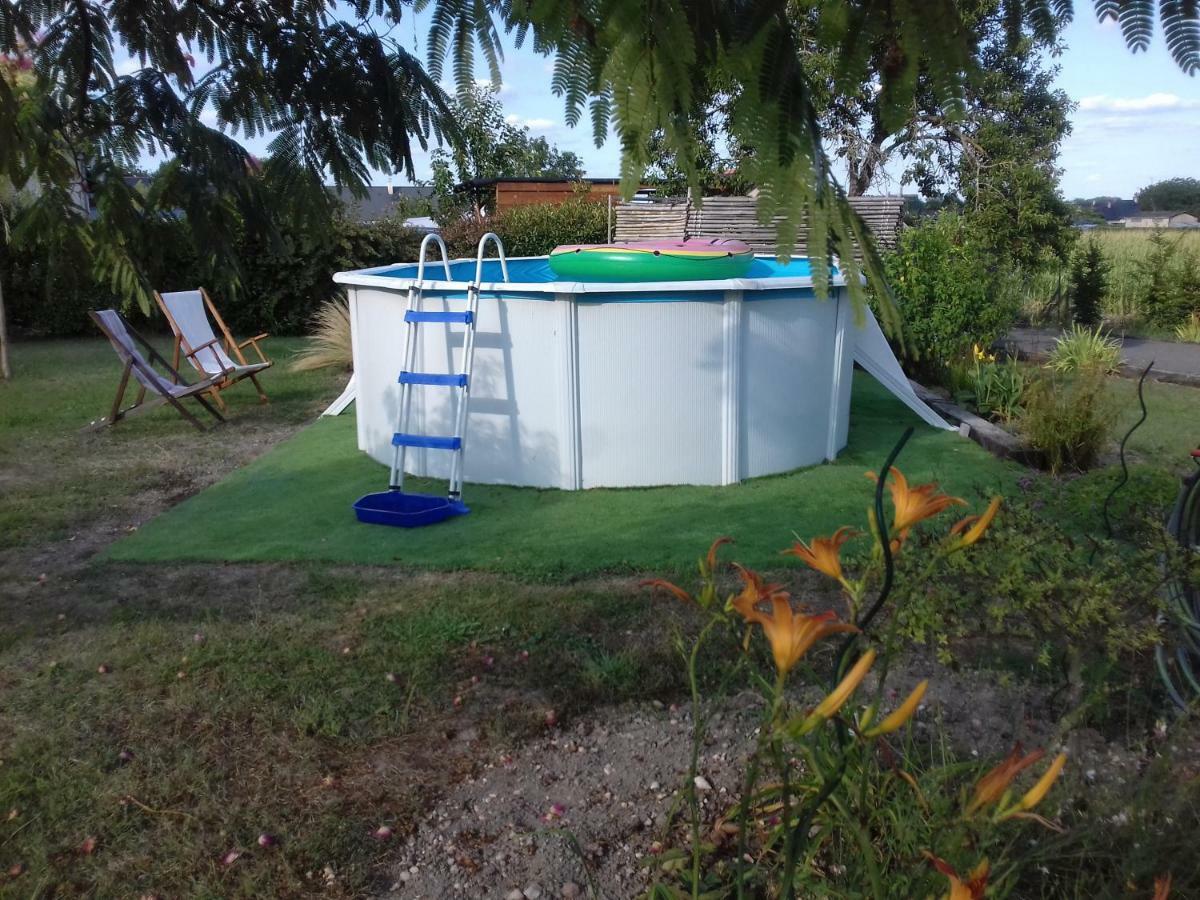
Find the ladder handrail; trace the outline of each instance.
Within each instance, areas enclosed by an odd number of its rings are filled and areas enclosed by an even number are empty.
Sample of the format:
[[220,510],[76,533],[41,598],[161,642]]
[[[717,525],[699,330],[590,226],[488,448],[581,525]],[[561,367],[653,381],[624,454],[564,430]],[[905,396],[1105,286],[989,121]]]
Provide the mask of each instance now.
[[498,257],[501,265],[502,277],[506,283],[509,279],[505,253],[502,242],[498,235],[492,232],[488,232],[481,237],[477,248],[476,269],[474,282],[477,286],[481,282],[483,261],[486,244],[490,240],[495,244]]
[[[494,232],[482,235],[477,248],[475,279],[467,284],[467,307],[462,347],[462,381],[457,386],[459,400],[455,410],[452,438],[458,446],[439,446],[453,451],[448,482],[448,500],[460,504],[461,496],[467,408],[471,389],[475,338],[484,256],[488,242],[494,242],[504,282],[509,280],[506,257],[502,241]],[[391,490],[403,490],[407,448],[413,436],[408,432],[414,381],[402,379],[401,398],[389,486]],[[447,279],[451,281],[446,244],[437,234],[429,234],[422,240],[416,278],[409,286],[407,312],[420,313],[426,252],[431,241],[437,243],[442,251],[442,260]],[[402,373],[415,370],[419,318],[406,316],[407,328]],[[449,361],[453,368],[453,353]]]
[[416,279],[419,282],[423,280],[426,257],[427,246],[431,241],[437,243],[441,251],[442,261],[447,282],[452,280],[448,258],[448,248],[440,235],[435,233],[429,233],[423,239],[420,246]]
[[505,283],[509,280],[505,252],[501,239],[495,233],[489,232],[481,237],[477,247],[475,279],[468,285],[468,310],[473,319],[465,331],[463,345],[463,372],[466,376],[466,384],[460,389],[459,402],[456,411],[453,434],[460,437],[461,443],[451,462],[448,496],[453,500],[461,500],[463,472],[463,459],[466,443],[466,418],[473,373],[475,322],[477,318],[484,255],[488,241],[494,242],[501,267],[502,276]]

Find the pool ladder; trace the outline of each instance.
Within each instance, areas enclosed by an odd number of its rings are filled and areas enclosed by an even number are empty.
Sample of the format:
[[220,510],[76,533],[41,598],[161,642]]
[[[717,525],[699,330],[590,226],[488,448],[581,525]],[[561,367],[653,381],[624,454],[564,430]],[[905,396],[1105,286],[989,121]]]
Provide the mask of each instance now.
[[[467,409],[469,401],[480,291],[485,251],[489,241],[494,243],[504,282],[509,280],[505,252],[500,237],[490,232],[481,237],[478,245],[474,278],[467,286],[467,307],[465,311],[422,311],[424,269],[428,246],[434,242],[440,248],[446,280],[452,281],[447,248],[441,237],[435,234],[426,235],[421,244],[416,277],[408,292],[405,320],[407,327],[402,370],[398,379],[401,386],[401,399],[397,430],[392,439],[394,450],[389,483],[389,491],[403,491],[406,454],[409,447],[451,451],[452,455],[447,497],[453,515],[468,512],[462,501],[463,460]],[[425,324],[464,324],[462,351],[462,372],[432,373],[414,371],[419,327]],[[408,430],[413,386],[448,387],[459,392],[452,435],[447,436],[415,434]],[[453,367],[453,353],[449,353],[449,362]]]

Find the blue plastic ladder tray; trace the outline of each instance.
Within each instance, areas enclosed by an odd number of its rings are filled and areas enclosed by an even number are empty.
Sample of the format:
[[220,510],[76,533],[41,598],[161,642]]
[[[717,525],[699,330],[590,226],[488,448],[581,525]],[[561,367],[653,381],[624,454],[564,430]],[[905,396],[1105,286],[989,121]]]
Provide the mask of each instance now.
[[367,494],[353,504],[358,520],[365,523],[402,527],[420,527],[434,524],[453,517],[467,514],[471,510],[460,500],[451,500],[444,496],[416,494],[396,490]]

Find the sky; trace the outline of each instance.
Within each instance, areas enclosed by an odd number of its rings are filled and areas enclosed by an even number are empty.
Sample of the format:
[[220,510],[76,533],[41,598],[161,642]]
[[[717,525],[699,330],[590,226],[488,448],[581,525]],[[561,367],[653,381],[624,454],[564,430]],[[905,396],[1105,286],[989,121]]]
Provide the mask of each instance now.
[[1077,0],[1076,9],[1083,13],[1064,32],[1068,49],[1059,60],[1062,69],[1057,83],[1078,105],[1072,116],[1073,131],[1062,147],[1060,162],[1063,169],[1062,186],[1065,197],[1117,196],[1130,198],[1139,188],[1158,180],[1173,177],[1200,177],[1200,77],[1185,75],[1171,59],[1159,32],[1148,52],[1133,54],[1126,48],[1118,26],[1111,21],[1099,24],[1085,7],[1088,0]]
[[[1067,49],[1057,61],[1062,68],[1057,83],[1078,104],[1072,116],[1073,131],[1063,144],[1060,160],[1063,192],[1067,198],[1102,196],[1132,197],[1137,190],[1154,181],[1177,176],[1200,177],[1200,77],[1184,75],[1170,58],[1160,34],[1156,34],[1149,52],[1130,53],[1115,22],[1097,23],[1088,0],[1076,0],[1077,18],[1063,33]],[[586,116],[576,129],[565,125],[563,101],[550,90],[551,62],[526,47],[517,50],[506,36],[500,97],[510,120],[544,136],[560,149],[575,151],[584,161],[587,176],[615,177],[619,170],[619,149],[612,135],[600,149],[594,145]],[[399,23],[390,35],[421,59],[425,59],[428,11]],[[416,178],[429,177],[428,153],[416,159]],[[262,152],[265,141],[247,141],[251,151]],[[387,184],[388,173],[376,173],[375,184]],[[883,190],[912,190],[894,182]],[[393,177],[396,184],[407,183],[402,175]],[[481,64],[477,75],[487,77]]]

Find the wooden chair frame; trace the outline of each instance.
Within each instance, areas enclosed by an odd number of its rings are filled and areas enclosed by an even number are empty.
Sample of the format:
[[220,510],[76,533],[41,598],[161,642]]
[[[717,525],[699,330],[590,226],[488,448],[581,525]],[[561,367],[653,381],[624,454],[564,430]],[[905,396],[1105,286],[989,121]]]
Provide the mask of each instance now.
[[248,346],[254,350],[264,367],[256,371],[239,374],[232,370],[227,370],[222,377],[217,378],[215,385],[209,392],[212,399],[224,411],[227,406],[219,394],[246,377],[250,379],[258,393],[260,403],[270,402],[257,377],[258,373],[272,366],[274,362],[265,355],[258,342],[269,337],[269,333],[261,333],[240,343],[235,340],[205,288],[199,287],[199,292],[207,312],[220,336],[194,348],[189,344],[160,292],[154,291],[155,299],[174,333],[173,354],[173,367],[178,370],[182,357],[187,357],[197,371],[202,373],[206,370],[196,362],[196,354],[216,343],[223,344],[226,353],[243,366],[250,365],[243,351]]
[[[131,338],[143,348],[150,361],[149,366],[144,360],[129,354],[95,311],[88,310],[88,315],[114,347],[119,356],[125,360],[117,391],[109,415],[89,423],[88,430],[114,425],[123,419],[155,408],[163,403],[169,403],[190,423],[202,432],[208,428],[179,401],[192,397],[221,424],[226,421],[219,411],[204,398],[203,394],[211,390],[219,376],[191,384],[143,337],[130,325],[123,315],[117,313]],[[120,408],[135,368],[151,381],[158,381],[168,377],[176,384],[186,386],[188,390],[179,394],[156,392],[158,396],[146,403],[147,386],[139,380],[139,389],[135,401],[125,409]],[[168,376],[162,376],[152,368],[155,362],[167,369]]]

